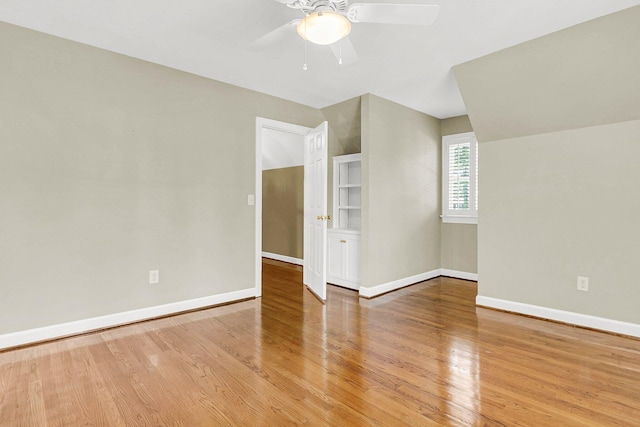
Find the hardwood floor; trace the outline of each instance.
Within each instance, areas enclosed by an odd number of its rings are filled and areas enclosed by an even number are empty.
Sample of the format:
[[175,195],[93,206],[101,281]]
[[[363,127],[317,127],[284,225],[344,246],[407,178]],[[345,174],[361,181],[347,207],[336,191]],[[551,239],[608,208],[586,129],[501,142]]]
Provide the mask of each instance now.
[[301,286],[301,272],[298,267],[265,260],[262,298],[0,353],[0,426],[66,426],[89,425],[122,426],[170,425],[185,426],[278,426],[282,425],[343,426],[352,425],[411,426],[577,426],[640,425],[640,341],[475,307],[476,283],[447,278],[433,279],[371,300],[359,299],[355,292],[330,286],[325,306]]

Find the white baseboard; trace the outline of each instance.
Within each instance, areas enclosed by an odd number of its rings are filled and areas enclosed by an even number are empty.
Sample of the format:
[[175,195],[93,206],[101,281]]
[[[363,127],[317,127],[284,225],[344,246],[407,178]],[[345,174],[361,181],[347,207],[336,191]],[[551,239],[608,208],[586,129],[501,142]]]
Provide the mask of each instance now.
[[370,298],[395,290],[423,281],[438,277],[441,275],[441,270],[437,269],[432,271],[397,280],[371,287],[360,287],[359,291],[359,295],[366,298]]
[[476,304],[480,306],[488,307],[536,317],[590,328],[620,334],[636,337],[640,337],[640,324],[636,324],[572,312],[500,299],[478,295],[476,298]]
[[256,293],[255,287],[243,290],[155,306],[70,322],[0,335],[0,350],[44,341],[88,332],[154,318],[231,302],[254,297]]
[[478,274],[476,273],[471,273],[453,270],[447,269],[441,269],[441,275],[443,276],[473,281],[478,281]]
[[293,264],[303,266],[304,264],[303,259],[296,258],[278,254],[267,252],[262,252],[262,257],[268,258]]

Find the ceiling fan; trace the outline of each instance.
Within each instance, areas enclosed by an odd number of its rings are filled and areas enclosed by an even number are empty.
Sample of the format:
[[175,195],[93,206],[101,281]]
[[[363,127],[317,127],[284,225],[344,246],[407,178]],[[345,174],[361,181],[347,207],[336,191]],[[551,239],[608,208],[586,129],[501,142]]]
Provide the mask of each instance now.
[[[293,20],[264,35],[252,43],[253,48],[259,48],[276,42],[285,37],[289,36],[295,27],[299,36],[306,41],[320,45],[329,45],[340,64],[355,62],[359,58],[348,36],[351,30],[351,23],[393,24],[412,25],[431,25],[437,17],[439,10],[439,5],[415,4],[355,3],[348,6],[348,0],[274,0],[291,8],[300,10],[306,15],[302,18]],[[306,71],[306,59],[303,67]]]

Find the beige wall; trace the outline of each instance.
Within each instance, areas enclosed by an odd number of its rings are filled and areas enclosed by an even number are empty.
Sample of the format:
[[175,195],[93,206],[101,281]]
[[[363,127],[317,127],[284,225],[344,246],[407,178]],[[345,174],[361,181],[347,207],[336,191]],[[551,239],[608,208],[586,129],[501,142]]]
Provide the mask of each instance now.
[[[505,140],[481,145],[480,167],[482,171],[482,206],[479,231],[479,295],[640,324],[640,289],[637,270],[640,238],[640,223],[635,219],[640,208],[637,186],[640,181],[640,120]],[[576,291],[576,285],[578,275],[589,277],[589,293]]]
[[441,268],[460,272],[476,274],[478,272],[477,249],[477,242],[478,228],[476,224],[441,223]]
[[562,30],[454,67],[454,73],[477,137],[481,143],[520,136],[546,133],[636,119],[640,114],[638,71],[640,67],[638,43],[640,36],[640,5]]
[[[0,23],[0,94],[0,327],[0,334],[250,288],[255,286],[255,235],[254,208],[247,205],[247,194],[255,194],[255,118],[259,116],[314,127],[324,119],[318,110],[36,32]],[[160,269],[160,284],[148,285],[150,269]]]
[[441,149],[440,120],[372,95],[362,97],[363,218],[362,251],[362,286],[370,287],[413,276],[440,268],[440,157]]
[[[640,80],[637,76],[640,60],[637,42],[640,37],[640,6],[581,24],[456,67],[455,72],[475,132],[479,139],[480,204],[478,230],[478,296],[626,322],[640,324],[640,311],[637,306],[640,296],[636,269],[640,228],[634,216],[640,209],[640,198],[636,196],[640,173],[637,165],[640,154]],[[589,292],[576,291],[577,276],[589,276]],[[537,310],[552,315],[552,310]]]
[[[477,224],[441,223],[441,268],[468,273],[477,273]],[[465,115],[441,120],[441,132],[442,136],[469,132],[473,131],[468,115]]]
[[304,166],[267,170],[263,171],[262,178],[263,211],[262,216],[262,233],[263,251],[300,259],[303,258],[304,188]]
[[464,116],[459,116],[445,119],[441,120],[441,136],[470,132],[474,132],[468,115],[462,115]]
[[[5,65],[0,77],[0,204],[0,334],[254,287],[254,209],[246,204],[247,194],[255,194],[255,116],[259,116],[313,127],[326,118],[330,123],[331,156],[361,151],[361,121],[368,137],[365,172],[369,171],[365,213],[368,241],[363,258],[364,284],[370,286],[440,268],[440,133],[439,120],[374,96],[366,96],[366,114],[358,97],[320,111],[276,98],[14,26],[0,22],[0,54]],[[151,287],[147,282],[149,269],[160,269],[160,283]]]
[[332,152],[330,155],[337,155],[359,153],[361,149],[361,97],[357,97],[333,105],[322,109],[321,112],[329,124],[329,128],[330,136],[334,136],[333,144],[329,147]]

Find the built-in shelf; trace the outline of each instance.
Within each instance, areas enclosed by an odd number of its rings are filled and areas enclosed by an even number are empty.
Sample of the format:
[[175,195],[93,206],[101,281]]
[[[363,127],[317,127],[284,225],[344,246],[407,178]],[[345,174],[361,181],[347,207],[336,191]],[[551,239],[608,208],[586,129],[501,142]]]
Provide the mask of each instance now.
[[348,155],[334,157],[334,228],[345,229],[361,229],[361,153]]
[[358,290],[360,286],[361,236],[361,153],[333,157],[333,195],[334,213],[333,228],[328,231],[328,261],[327,282]]

